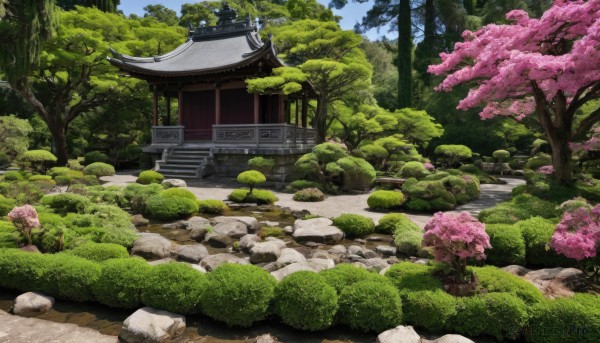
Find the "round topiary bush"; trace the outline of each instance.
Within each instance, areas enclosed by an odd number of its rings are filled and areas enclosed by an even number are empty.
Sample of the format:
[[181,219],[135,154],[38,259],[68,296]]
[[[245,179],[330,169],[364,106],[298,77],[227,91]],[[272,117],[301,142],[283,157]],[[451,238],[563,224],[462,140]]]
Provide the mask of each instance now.
[[47,172],[47,175],[52,176],[50,177],[54,178],[57,176],[61,176],[68,175],[70,171],[71,170],[67,167],[52,167],[54,168],[50,168]]
[[513,225],[503,224],[490,224],[486,226],[486,231],[490,238],[490,242],[492,249],[487,252],[487,262],[494,265],[499,266],[514,265],[512,264],[523,265],[525,262],[525,243],[522,236],[521,230],[517,227]]
[[521,329],[527,324],[528,318],[528,308],[524,302],[512,294],[500,293],[488,293],[469,297],[459,298],[456,308],[456,312],[450,322],[449,327],[456,332],[474,337],[479,336],[484,334],[494,336],[498,341],[513,340],[518,337]]
[[120,245],[108,243],[102,243],[88,242],[75,248],[70,250],[66,250],[65,253],[73,255],[84,258],[91,261],[100,262],[110,259],[119,258],[128,258],[129,254],[126,248]]
[[118,308],[131,309],[140,307],[142,303],[141,298],[142,291],[152,268],[147,261],[140,258],[119,258],[106,260],[102,264],[102,271],[97,281],[92,287],[96,300],[105,305]]
[[83,173],[85,175],[92,175],[98,177],[107,176],[111,176],[115,174],[115,170],[113,166],[102,162],[95,162],[93,163],[88,165],[84,168]]
[[376,231],[382,233],[389,234],[393,234],[396,229],[402,227],[408,227],[410,231],[415,231],[419,232],[422,230],[416,224],[405,215],[401,213],[391,213],[385,215],[379,219],[378,225],[376,227]]
[[87,197],[71,193],[62,193],[64,194],[45,195],[41,200],[42,204],[54,210],[54,212],[65,215],[68,213],[84,213],[88,207],[92,205],[92,203]]
[[275,164],[275,160],[270,158],[265,158],[261,156],[259,156],[249,159],[247,163],[250,169],[258,171],[262,173],[266,173],[270,171],[274,168]]
[[151,196],[156,195],[160,193],[164,190],[163,186],[155,183],[147,185],[136,184],[128,184],[123,190],[123,194],[126,200],[134,213],[138,214],[142,214],[146,212],[146,205],[147,201]]
[[186,263],[172,262],[154,266],[148,274],[142,294],[142,302],[147,306],[172,312],[182,314],[191,314],[200,312],[200,301],[202,294],[207,288],[207,284],[206,275],[194,269]]
[[319,273],[327,283],[335,288],[337,293],[340,294],[345,287],[352,285],[358,282],[367,281],[382,283],[387,283],[391,284],[388,279],[381,275],[353,265],[344,263],[340,263],[333,268],[324,270]]
[[413,177],[419,179],[427,175],[428,172],[423,163],[415,161],[410,161],[403,165],[400,171],[399,176],[405,178],[409,178]]
[[340,322],[349,325],[351,328],[361,330],[366,332],[373,331],[378,333],[397,326],[401,324],[402,320],[402,304],[398,292],[392,285],[380,282],[366,281],[362,281],[344,288],[340,296],[338,313]]
[[24,179],[24,178],[22,174],[16,171],[6,171],[6,172],[2,174],[2,176],[3,180],[8,181],[20,181]]
[[161,194],[150,196],[146,203],[146,213],[152,218],[162,220],[167,220],[184,219],[189,217],[198,211],[198,202],[189,198],[177,197],[166,197]]
[[303,271],[291,274],[286,277],[276,286],[274,306],[276,314],[281,318],[283,322],[297,329],[312,331],[324,330],[332,324],[338,308],[338,297],[334,288],[328,284],[323,277],[313,272]]
[[90,151],[84,155],[84,160],[83,164],[86,165],[90,165],[90,164],[98,162],[107,163],[110,161],[110,158],[105,154],[99,151]]
[[415,224],[411,222],[411,224],[405,225],[399,225],[395,230],[393,234],[394,238],[394,242],[397,247],[398,252],[404,254],[411,256],[419,255],[417,254],[422,250],[423,232],[424,231]]
[[440,332],[446,327],[447,323],[456,313],[456,298],[442,290],[435,291],[420,291],[404,293],[402,298],[403,310],[405,321],[417,327],[425,329],[432,332]]
[[48,175],[33,175],[28,178],[28,181],[32,182],[39,181],[51,181],[52,179],[52,177]]
[[294,194],[293,198],[295,201],[308,202],[314,202],[323,201],[325,197],[325,195],[319,189],[315,188],[306,188],[308,189],[304,189],[300,190]]
[[60,253],[52,255],[48,260],[48,269],[43,277],[44,281],[44,288],[46,292],[60,298],[79,302],[92,301],[95,299],[93,294],[92,287],[97,281],[102,269],[99,264],[80,257]]
[[137,183],[147,185],[152,183],[156,183],[160,184],[164,180],[164,176],[161,174],[155,171],[151,170],[147,170],[140,173],[137,180],[136,181]]
[[45,150],[32,150],[25,152],[20,156],[19,161],[28,163],[36,170],[45,173],[46,169],[50,164],[54,164],[58,160],[57,157],[50,152]]
[[228,207],[223,201],[219,200],[199,200],[198,202],[199,208],[199,212],[201,213],[214,214],[222,214],[229,209],[228,208]]
[[197,200],[197,199],[196,195],[187,189],[178,187],[176,188],[170,188],[165,190],[160,193],[161,196],[169,198],[174,197],[178,197],[185,198],[193,200]]
[[255,186],[262,183],[266,182],[266,177],[261,172],[254,170],[249,170],[251,171],[246,171],[239,174],[237,178],[237,181],[242,184],[248,185],[249,189],[249,193],[252,193]]
[[402,192],[398,191],[379,190],[372,193],[367,200],[367,203],[370,208],[377,209],[388,210],[392,208],[396,208],[401,206],[406,200]]
[[238,203],[247,203],[268,204],[272,204],[279,200],[271,191],[265,190],[259,190],[255,189],[252,193],[247,189],[234,189],[228,197],[229,200]]
[[361,215],[345,213],[341,215],[333,220],[333,224],[344,232],[347,237],[359,237],[367,235],[374,232],[375,225],[372,219]]
[[207,286],[201,297],[202,309],[203,313],[214,319],[225,322],[229,326],[249,327],[254,323],[265,318],[268,313],[270,302],[273,298],[276,282],[275,278],[266,271],[256,266],[232,264],[224,264],[207,274]]

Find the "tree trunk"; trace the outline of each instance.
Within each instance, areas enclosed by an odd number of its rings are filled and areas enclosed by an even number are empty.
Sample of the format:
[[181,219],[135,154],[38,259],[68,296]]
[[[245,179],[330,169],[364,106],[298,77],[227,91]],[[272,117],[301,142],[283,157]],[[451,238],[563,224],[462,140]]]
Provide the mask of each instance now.
[[53,124],[47,123],[50,129],[52,135],[53,143],[53,154],[58,158],[57,165],[60,166],[65,166],[68,162],[68,150],[66,134],[67,128],[59,124]]
[[400,0],[400,10],[398,24],[399,35],[398,42],[398,70],[399,74],[398,85],[398,109],[412,107],[412,29],[410,0]]
[[556,132],[553,134],[548,136],[552,151],[552,163],[554,170],[554,178],[563,185],[569,185],[573,183],[571,151],[568,145],[569,141],[568,136],[560,132]]
[[318,143],[326,142],[325,141],[327,133],[326,123],[327,117],[327,100],[325,95],[319,95],[314,123],[315,123],[314,127],[317,131],[317,135]]

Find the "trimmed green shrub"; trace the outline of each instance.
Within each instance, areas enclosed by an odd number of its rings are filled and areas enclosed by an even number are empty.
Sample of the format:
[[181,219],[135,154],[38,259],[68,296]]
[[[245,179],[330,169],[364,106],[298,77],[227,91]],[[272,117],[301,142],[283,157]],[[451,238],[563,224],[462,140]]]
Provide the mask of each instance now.
[[308,189],[303,189],[298,191],[294,194],[293,198],[295,201],[308,202],[314,202],[323,201],[325,197],[325,195],[317,188],[306,188]]
[[83,173],[85,175],[92,175],[98,177],[107,176],[111,176],[115,174],[115,170],[113,166],[102,162],[95,162],[93,163],[88,165],[84,168]]
[[438,145],[435,150],[434,153],[445,160],[447,166],[451,168],[453,166],[457,163],[462,160],[468,159],[472,157],[472,153],[471,149],[466,146],[462,145]]
[[49,255],[45,255],[36,253],[24,252],[17,249],[0,249],[0,276],[0,286],[7,288],[26,292],[29,291],[45,291],[45,281],[44,277],[50,267],[48,259]]
[[471,336],[479,336],[485,334],[493,336],[499,341],[503,341],[506,339],[514,340],[518,337],[521,329],[527,324],[528,318],[527,306],[522,300],[510,294],[498,293],[489,293],[469,297],[459,298],[456,308],[456,312],[451,321],[450,327],[458,333]]
[[196,195],[189,190],[188,189],[176,187],[177,188],[170,188],[165,190],[160,193],[161,196],[169,198],[174,197],[178,197],[185,198],[193,200],[197,200],[197,199]]
[[423,178],[423,181],[436,181],[441,180],[449,176],[450,176],[450,174],[444,171],[435,171],[434,173],[430,174]]
[[86,176],[78,177],[73,177],[71,181],[72,184],[81,184],[89,186],[99,185],[100,183],[99,179],[94,175],[84,175]]
[[447,191],[441,194],[443,195],[439,197],[431,200],[430,203],[431,209],[435,211],[445,211],[454,209],[454,208],[456,204],[456,199],[452,193]]
[[150,196],[146,203],[146,213],[152,218],[162,220],[167,220],[184,219],[189,217],[198,211],[198,202],[189,198],[177,197],[166,197],[161,194]]
[[191,314],[200,312],[200,301],[202,294],[207,288],[207,282],[206,275],[194,269],[186,263],[172,262],[170,263],[162,264],[152,267],[148,275],[142,294],[142,302],[147,306],[172,312],[182,314]]
[[268,204],[272,204],[279,200],[271,191],[265,190],[260,190],[256,189],[250,194],[249,189],[234,189],[228,197],[229,200],[238,203],[249,203]]
[[406,205],[409,210],[419,212],[426,212],[431,211],[431,207],[430,203],[426,200],[417,198],[418,199],[410,199],[407,203]]
[[442,182],[438,180],[439,181],[424,181],[412,182],[408,185],[404,184],[402,190],[408,194],[410,199],[415,199],[419,198],[428,200],[437,198],[443,196],[447,192]]
[[0,168],[4,169],[10,166],[12,162],[13,159],[5,153],[4,152],[0,152]]
[[494,158],[498,159],[499,163],[501,163],[507,160],[510,156],[511,155],[509,151],[505,150],[497,150],[493,152],[492,155]]
[[270,302],[273,298],[276,284],[275,278],[266,271],[256,266],[232,264],[224,264],[207,274],[207,283],[206,288],[201,297],[202,312],[212,318],[224,322],[230,326],[250,327],[254,322],[262,320],[267,316]]
[[89,165],[97,162],[108,163],[110,162],[110,158],[105,154],[99,151],[90,151],[84,155],[84,165]]
[[375,166],[379,166],[389,157],[389,153],[384,147],[377,145],[372,144],[368,144],[360,147],[357,151],[357,156],[365,159],[371,164]]
[[532,284],[525,280],[517,276],[504,271],[496,267],[490,266],[483,267],[473,267],[472,269],[479,280],[480,287],[490,293],[510,293],[515,295],[529,305],[542,301],[543,297],[542,293]]
[[49,165],[54,163],[58,160],[57,157],[50,152],[45,150],[31,150],[23,153],[19,158],[20,162],[28,162],[36,170],[44,173]]
[[147,185],[152,183],[156,183],[160,184],[164,180],[164,176],[161,174],[155,171],[151,170],[147,170],[140,173],[137,180],[136,181],[137,183]]
[[63,185],[61,186],[70,185],[72,181],[72,177],[67,175],[58,175],[54,177],[57,184],[58,185]]
[[344,232],[347,237],[359,237],[367,235],[374,232],[375,225],[372,219],[361,215],[345,213],[341,215],[333,220],[333,224]]
[[246,171],[239,174],[237,178],[237,182],[243,184],[248,185],[249,187],[249,193],[251,194],[252,193],[255,186],[262,183],[266,182],[266,177],[261,172],[254,170],[249,170],[251,171]]
[[372,193],[367,200],[367,203],[370,208],[387,210],[393,208],[400,207],[406,200],[402,192],[397,191],[379,190]]
[[413,223],[413,225],[403,225],[396,228],[393,235],[394,237],[394,242],[398,249],[398,252],[409,255],[417,255],[422,248],[423,232],[420,228]]
[[265,158],[261,156],[257,156],[248,160],[247,164],[250,169],[258,171],[262,173],[266,173],[272,170],[275,165],[275,160],[270,158]]
[[560,213],[571,212],[572,212],[580,208],[583,208],[587,210],[591,210],[592,206],[585,198],[581,197],[577,197],[566,201],[562,203],[556,208]]
[[20,173],[16,171],[8,171],[2,174],[2,176],[3,180],[8,181],[20,181],[24,179],[23,175]]
[[338,297],[334,288],[328,284],[322,276],[313,272],[301,271],[289,275],[282,280],[276,287],[275,294],[274,306],[276,314],[281,318],[284,323],[300,330],[317,331],[326,329],[333,323],[338,307]]
[[43,275],[45,291],[57,297],[78,302],[93,301],[95,298],[92,291],[92,286],[96,283],[102,269],[98,263],[79,257],[67,254],[60,253],[51,256],[48,260],[48,269]]
[[483,174],[483,171],[478,167],[474,164],[464,164],[459,167],[459,170],[465,173],[474,174],[474,175]]
[[2,195],[0,195],[0,217],[6,216],[16,205],[16,201],[12,199],[7,198]]
[[405,178],[409,178],[413,177],[419,179],[427,175],[428,172],[423,163],[415,161],[411,161],[406,163],[401,169],[398,176]]
[[514,225],[502,224],[488,224],[486,227],[486,231],[489,235],[492,248],[486,252],[487,258],[487,262],[497,266],[503,266],[516,264],[522,266],[525,262],[525,244],[520,229]]
[[260,232],[260,236],[263,240],[267,238],[268,237],[281,237],[285,236],[285,232],[283,228],[277,227],[266,226],[261,228]]
[[391,266],[384,275],[391,281],[401,294],[419,291],[430,291],[443,290],[442,282],[433,276],[433,267],[407,262],[401,262]]
[[110,186],[106,187],[102,186],[91,186],[86,188],[85,189],[85,196],[89,198],[93,203],[101,203],[123,207],[127,207],[128,202],[125,198],[122,187],[118,186]]
[[568,298],[563,298],[554,300],[546,300],[531,308],[531,316],[529,320],[529,329],[524,332],[526,340],[533,343],[570,343],[593,342],[600,342],[600,319],[597,308],[583,306],[579,303]]
[[553,267],[562,266],[573,266],[576,262],[567,258],[563,255],[558,255],[554,250],[550,248],[549,244],[555,229],[556,224],[549,220],[539,217],[533,217],[529,219],[517,222],[515,226],[521,231],[525,244],[527,264],[535,266]]
[[350,264],[340,263],[333,268],[324,270],[319,273],[327,283],[335,288],[337,295],[341,293],[343,289],[358,282],[366,281],[380,283],[386,283],[391,284],[391,282],[385,277],[378,274]]
[[534,171],[536,171],[541,167],[547,165],[551,165],[552,163],[552,158],[549,154],[543,153],[539,153],[527,160],[525,167],[526,169],[530,169]]
[[425,329],[432,332],[441,332],[446,327],[448,322],[456,314],[456,298],[442,290],[434,291],[421,291],[401,293],[404,317],[407,322],[417,327]]
[[109,259],[120,258],[128,258],[129,254],[126,248],[120,245],[108,243],[103,243],[87,242],[87,243],[66,251],[63,253],[73,255],[90,260],[96,262],[101,262]]
[[361,186],[369,185],[376,176],[376,171],[372,165],[364,159],[352,156],[348,156],[337,160],[336,164],[340,167],[343,172],[343,181],[345,189],[351,189],[358,185]]
[[161,193],[164,189],[162,185],[154,183],[147,185],[136,184],[128,184],[123,190],[123,194],[125,198],[129,203],[129,205],[135,214],[142,214],[146,212],[146,203],[149,198],[154,195]]
[[340,296],[338,313],[340,322],[348,325],[352,328],[367,332],[373,331],[378,333],[397,326],[401,324],[402,320],[402,304],[398,292],[392,285],[380,282],[366,281],[362,281],[344,288]]
[[39,181],[51,181],[52,179],[52,177],[48,175],[33,175],[28,178],[28,181],[32,182]]
[[71,193],[62,193],[64,194],[47,195],[42,198],[42,204],[52,209],[57,213],[64,215],[68,213],[84,213],[86,210],[92,203],[88,198],[83,196]]
[[409,227],[413,231],[421,231],[417,224],[416,224],[410,219],[405,215],[401,213],[391,213],[385,215],[379,219],[378,225],[376,227],[377,232],[389,234],[393,234],[396,229],[402,227]]
[[503,203],[495,207],[485,209],[481,211],[478,215],[478,220],[484,223],[489,224],[513,224],[521,220],[527,219],[531,216],[527,211],[521,208],[517,208],[510,205],[510,204]]
[[106,260],[102,264],[102,271],[97,281],[92,287],[95,296],[98,302],[111,307],[131,309],[140,307],[142,303],[141,299],[141,295],[150,272],[152,268],[146,261],[140,258],[118,258]]
[[310,181],[304,180],[296,180],[287,185],[285,191],[288,192],[293,193],[300,190],[310,188],[316,188],[321,190],[321,184],[317,182]]
[[198,202],[199,208],[199,212],[201,213],[214,214],[222,214],[229,209],[228,208],[228,207],[223,201],[219,200],[199,200]]
[[48,170],[46,174],[54,178],[57,176],[61,176],[68,175],[70,171],[71,170],[67,167],[53,167]]

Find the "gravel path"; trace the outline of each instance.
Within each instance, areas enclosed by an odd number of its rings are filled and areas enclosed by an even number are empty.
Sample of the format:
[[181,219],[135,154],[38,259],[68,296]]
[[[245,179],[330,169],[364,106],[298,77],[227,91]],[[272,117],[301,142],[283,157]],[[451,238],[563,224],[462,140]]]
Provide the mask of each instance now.
[[[326,217],[336,217],[343,213],[351,213],[360,214],[371,218],[376,222],[387,213],[370,211],[367,205],[368,194],[361,194],[329,196],[323,201],[314,203],[293,201],[291,193],[274,192],[279,199],[276,205],[294,210],[307,210],[311,213]],[[525,183],[524,180],[519,179],[505,178],[506,184],[487,184],[481,185],[481,196],[476,201],[457,207],[457,211],[468,211],[474,214],[478,213],[483,209],[493,206],[499,202],[510,198],[512,188]],[[209,178],[197,181],[188,181],[188,188],[200,199],[209,199],[226,200],[231,191],[240,186],[230,179],[209,177]],[[124,185],[135,181],[136,177],[128,173],[102,178],[103,181],[107,181],[106,185]],[[422,227],[432,215],[406,213],[406,215]]]

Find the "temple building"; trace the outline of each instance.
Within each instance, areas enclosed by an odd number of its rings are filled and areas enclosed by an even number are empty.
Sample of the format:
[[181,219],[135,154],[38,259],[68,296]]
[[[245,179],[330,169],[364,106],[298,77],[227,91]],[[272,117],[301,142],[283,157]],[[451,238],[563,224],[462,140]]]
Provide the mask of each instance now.
[[[190,31],[188,40],[173,51],[160,56],[145,58],[127,56],[111,50],[113,57],[108,58],[109,62],[132,77],[146,80],[153,93],[153,112],[152,143],[143,150],[155,157],[157,170],[168,177],[187,178],[200,178],[213,173],[224,176],[236,176],[239,172],[247,169],[246,163],[248,159],[258,155],[275,159],[277,163],[272,175],[282,181],[288,176],[293,163],[300,155],[310,151],[315,144],[316,130],[307,127],[308,100],[315,97],[315,91],[307,81],[299,93],[287,95],[281,93],[267,94],[249,94],[245,79],[269,76],[273,69],[285,65],[278,57],[270,38],[264,41],[260,37],[257,27],[248,16],[242,21],[238,21],[236,12],[223,3],[222,9],[216,13],[218,20],[216,26],[202,26]],[[171,116],[170,105],[173,100],[177,101],[177,125]],[[167,101],[166,113],[159,113],[159,102],[161,96]]]

